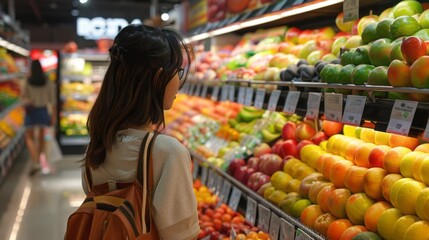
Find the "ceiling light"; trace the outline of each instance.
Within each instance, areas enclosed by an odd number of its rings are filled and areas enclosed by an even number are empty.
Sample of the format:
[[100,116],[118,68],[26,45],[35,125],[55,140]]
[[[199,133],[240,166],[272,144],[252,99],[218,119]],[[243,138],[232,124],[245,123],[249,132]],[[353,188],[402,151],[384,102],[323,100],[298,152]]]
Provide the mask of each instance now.
[[161,15],[161,19],[164,21],[168,21],[169,19],[169,14],[167,13],[162,13]]
[[87,3],[89,1],[87,0],[79,0],[80,3],[83,4]]

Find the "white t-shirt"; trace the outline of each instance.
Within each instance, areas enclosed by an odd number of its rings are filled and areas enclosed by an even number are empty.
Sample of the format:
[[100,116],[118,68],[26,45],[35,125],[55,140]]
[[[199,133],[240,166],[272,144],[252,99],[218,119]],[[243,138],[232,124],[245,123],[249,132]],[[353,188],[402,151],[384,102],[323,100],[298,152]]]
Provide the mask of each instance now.
[[[166,135],[159,134],[157,137],[153,146],[153,173],[154,179],[153,210],[154,220],[161,239],[184,240],[195,239],[200,231],[198,219],[197,204],[192,185],[193,181],[190,167],[191,165],[189,151],[176,139]],[[110,180],[118,182],[133,182],[136,177],[138,155],[143,137],[148,133],[146,131],[134,129],[118,130],[116,141],[112,147],[112,151],[106,153],[106,158],[103,164],[96,169],[91,171],[94,185],[102,184]]]

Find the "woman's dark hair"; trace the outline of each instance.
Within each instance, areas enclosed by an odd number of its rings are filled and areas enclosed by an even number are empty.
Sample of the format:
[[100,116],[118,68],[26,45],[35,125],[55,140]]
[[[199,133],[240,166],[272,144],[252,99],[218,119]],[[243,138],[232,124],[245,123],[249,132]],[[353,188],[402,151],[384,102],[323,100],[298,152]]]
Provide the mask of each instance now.
[[141,126],[149,124],[155,125],[159,128],[164,126],[164,110],[163,105],[166,86],[179,70],[185,68],[185,81],[191,59],[191,53],[189,48],[184,42],[180,34],[173,30],[157,28],[139,24],[132,24],[122,29],[115,38],[110,51],[110,63],[106,72],[100,92],[88,117],[87,127],[90,135],[90,140],[84,161],[93,168],[97,168],[104,160],[106,152],[111,150],[117,131],[130,126]]
[[33,86],[43,86],[46,84],[47,78],[42,68],[41,64],[39,60],[32,60],[30,68],[31,74],[28,79],[28,83]]

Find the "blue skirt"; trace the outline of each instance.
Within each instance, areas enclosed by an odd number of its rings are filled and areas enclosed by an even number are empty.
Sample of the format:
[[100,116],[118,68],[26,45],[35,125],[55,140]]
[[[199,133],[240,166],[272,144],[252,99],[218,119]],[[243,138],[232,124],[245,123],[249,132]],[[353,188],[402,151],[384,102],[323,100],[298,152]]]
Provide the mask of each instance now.
[[50,126],[50,117],[48,113],[47,107],[46,106],[44,107],[26,107],[25,123],[24,121],[24,123],[26,127],[45,126]]

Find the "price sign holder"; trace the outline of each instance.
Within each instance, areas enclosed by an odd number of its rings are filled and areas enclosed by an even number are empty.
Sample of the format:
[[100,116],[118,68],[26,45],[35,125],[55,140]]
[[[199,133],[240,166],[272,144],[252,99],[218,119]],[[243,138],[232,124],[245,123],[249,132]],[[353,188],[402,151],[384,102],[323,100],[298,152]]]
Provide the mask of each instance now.
[[208,168],[206,167],[202,167],[202,169],[201,182],[206,185],[208,184],[206,184],[207,182],[208,172]]
[[261,204],[258,204],[258,221],[257,225],[262,231],[267,232],[269,231],[269,228],[271,211],[266,207]]
[[251,198],[249,197],[247,197],[247,203],[245,217],[248,222],[253,226],[256,224],[257,205],[257,202]]
[[286,99],[283,111],[284,112],[288,114],[294,114],[295,112],[298,101],[299,101],[300,93],[299,91],[289,91]]
[[229,85],[225,84],[222,87],[221,96],[221,100],[219,101],[226,101],[228,100],[229,92]]
[[211,96],[211,100],[214,101],[218,101],[218,97],[220,88],[219,86],[214,86]]
[[295,240],[314,240],[313,238],[306,233],[302,231],[302,230],[298,228],[296,231]]
[[190,87],[189,91],[189,95],[196,95],[194,94],[195,92],[196,85],[195,84],[191,84]]
[[343,123],[351,125],[359,126],[361,122],[362,116],[366,102],[366,96],[350,95],[348,95],[347,98],[343,116],[342,121]]
[[342,120],[343,97],[343,95],[342,94],[334,93],[325,93],[325,103],[324,107],[325,107],[324,111],[326,119],[339,122]]
[[209,169],[208,172],[208,180],[207,184],[206,184],[209,189],[213,189],[215,185],[215,181],[214,177],[215,179],[214,173],[212,169]]
[[252,106],[252,102],[254,93],[254,89],[250,87],[246,88],[245,102],[244,105],[248,106]]
[[254,106],[255,108],[262,109],[265,97],[265,89],[257,89],[256,92],[256,94]]
[[235,211],[237,210],[240,199],[241,199],[242,191],[235,187],[233,187],[232,194],[231,193],[231,198],[229,200],[228,205],[231,209]]
[[307,107],[306,118],[311,119],[309,120],[317,119],[319,115],[320,104],[321,100],[322,93],[314,92],[310,92],[309,95],[307,103]]
[[280,90],[275,90],[271,93],[268,104],[268,108],[266,108],[270,111],[275,111],[277,106],[278,102],[281,92]]
[[234,102],[235,100],[235,86],[233,85],[229,85],[229,101]]
[[224,180],[221,192],[220,193],[220,198],[223,203],[228,203],[229,197],[229,196],[231,189],[232,186],[230,182],[226,180]]
[[343,18],[343,22],[347,22],[357,20],[359,17],[359,0],[344,0],[343,7],[344,16]]
[[203,98],[205,98],[207,95],[208,85],[204,84],[202,88],[201,95],[199,95]]
[[197,161],[195,160],[194,159],[193,170],[193,178],[194,180],[197,179],[199,171],[199,165]]
[[403,135],[408,135],[414,116],[415,112],[417,108],[418,102],[414,101],[395,100],[386,132]]
[[201,84],[197,84],[196,87],[194,94],[196,96],[200,96],[201,94],[202,85]]
[[423,134],[422,140],[423,139],[425,141],[429,141],[429,119],[428,119],[425,130]]
[[270,224],[269,233],[271,240],[278,240],[279,238],[279,234],[281,222],[279,217],[275,214],[273,212],[271,215]]
[[238,97],[237,101],[239,104],[243,104],[245,103],[246,89],[245,87],[239,87]]
[[295,238],[295,229],[294,225],[293,225],[285,220],[286,219],[281,219],[280,234],[280,235],[279,239],[284,240],[294,240]]
[[216,194],[219,195],[222,189],[224,180],[223,177],[219,176],[221,175],[216,174],[217,178],[216,185]]

